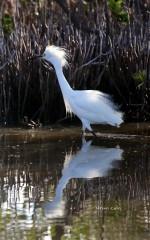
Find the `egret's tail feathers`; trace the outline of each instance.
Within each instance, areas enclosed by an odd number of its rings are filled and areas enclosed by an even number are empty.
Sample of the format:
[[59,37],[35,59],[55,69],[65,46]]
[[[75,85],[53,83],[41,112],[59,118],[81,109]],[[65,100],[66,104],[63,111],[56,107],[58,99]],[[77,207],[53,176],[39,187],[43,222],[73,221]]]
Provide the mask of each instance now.
[[118,111],[116,111],[115,113],[114,111],[114,115],[113,113],[111,120],[110,118],[109,124],[113,126],[120,127],[120,125],[124,122],[123,119],[123,113]]
[[105,102],[114,110],[118,113],[118,114],[122,114],[120,115],[121,119],[123,117],[121,115],[123,114],[119,111],[120,107],[119,105],[114,103],[114,101],[113,97],[108,94],[104,93],[101,93],[102,96],[104,101]]
[[118,127],[124,122],[124,114],[122,112],[118,112],[118,116],[119,114],[118,118],[119,116],[118,125],[117,123]]
[[[119,106],[113,102],[113,100],[111,96],[104,93],[102,93],[102,96],[104,101],[107,105],[108,106],[109,106],[111,110],[110,113],[113,113],[109,115],[108,118],[109,124],[111,124],[111,125],[119,127],[122,122],[123,124],[123,113],[119,111]],[[110,116],[110,120],[109,118]]]

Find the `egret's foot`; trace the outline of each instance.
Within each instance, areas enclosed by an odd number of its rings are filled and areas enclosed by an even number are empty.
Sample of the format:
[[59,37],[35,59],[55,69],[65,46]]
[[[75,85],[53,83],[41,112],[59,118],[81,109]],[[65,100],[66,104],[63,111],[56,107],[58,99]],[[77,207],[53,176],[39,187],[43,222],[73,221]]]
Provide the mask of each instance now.
[[92,133],[94,137],[97,137],[96,133],[92,130],[82,130],[82,136],[85,137],[87,135],[85,134],[89,132]]
[[86,135],[86,131],[84,130],[82,130],[82,137],[85,137]]
[[90,132],[94,135],[93,136],[97,138],[97,136],[95,132],[93,131]]

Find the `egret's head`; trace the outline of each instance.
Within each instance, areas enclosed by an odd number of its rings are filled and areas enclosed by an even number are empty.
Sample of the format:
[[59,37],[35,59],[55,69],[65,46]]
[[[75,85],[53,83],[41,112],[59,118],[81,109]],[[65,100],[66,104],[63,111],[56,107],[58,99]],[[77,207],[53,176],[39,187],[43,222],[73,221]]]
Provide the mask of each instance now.
[[67,54],[65,49],[63,48],[57,47],[53,45],[49,46],[47,46],[43,54],[42,58],[49,62],[53,65],[55,66],[59,65],[63,66],[62,67],[67,65],[68,64],[67,59]]

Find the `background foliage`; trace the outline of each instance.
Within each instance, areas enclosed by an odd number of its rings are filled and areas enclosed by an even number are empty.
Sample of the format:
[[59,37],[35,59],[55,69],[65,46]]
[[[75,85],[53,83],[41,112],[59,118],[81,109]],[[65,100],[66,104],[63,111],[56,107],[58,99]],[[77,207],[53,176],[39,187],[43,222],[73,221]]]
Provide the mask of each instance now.
[[91,1],[73,0],[64,1],[58,0],[3,0],[0,4],[0,118],[1,124],[13,124],[20,123],[25,115],[34,120],[40,119],[44,123],[53,122],[61,118],[65,115],[65,111],[60,90],[53,70],[49,71],[37,60],[33,61],[29,61],[29,57],[37,53],[42,53],[47,44],[52,44],[65,47],[68,49],[70,56],[70,68],[64,72],[72,87],[76,89],[97,89],[112,94],[125,113],[126,120],[150,120],[149,110],[150,66],[149,54],[150,48],[150,44],[148,36],[148,30],[150,21],[148,0],[95,0]]

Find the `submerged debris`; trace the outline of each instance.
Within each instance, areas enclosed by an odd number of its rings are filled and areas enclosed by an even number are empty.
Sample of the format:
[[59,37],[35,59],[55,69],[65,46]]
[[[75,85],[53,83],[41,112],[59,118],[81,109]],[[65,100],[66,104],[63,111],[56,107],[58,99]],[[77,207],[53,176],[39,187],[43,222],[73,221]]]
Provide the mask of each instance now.
[[22,121],[21,120],[21,125],[22,127],[33,128],[38,128],[42,127],[42,122],[41,124],[39,118],[36,122],[31,119],[30,119],[26,116],[25,115]]

